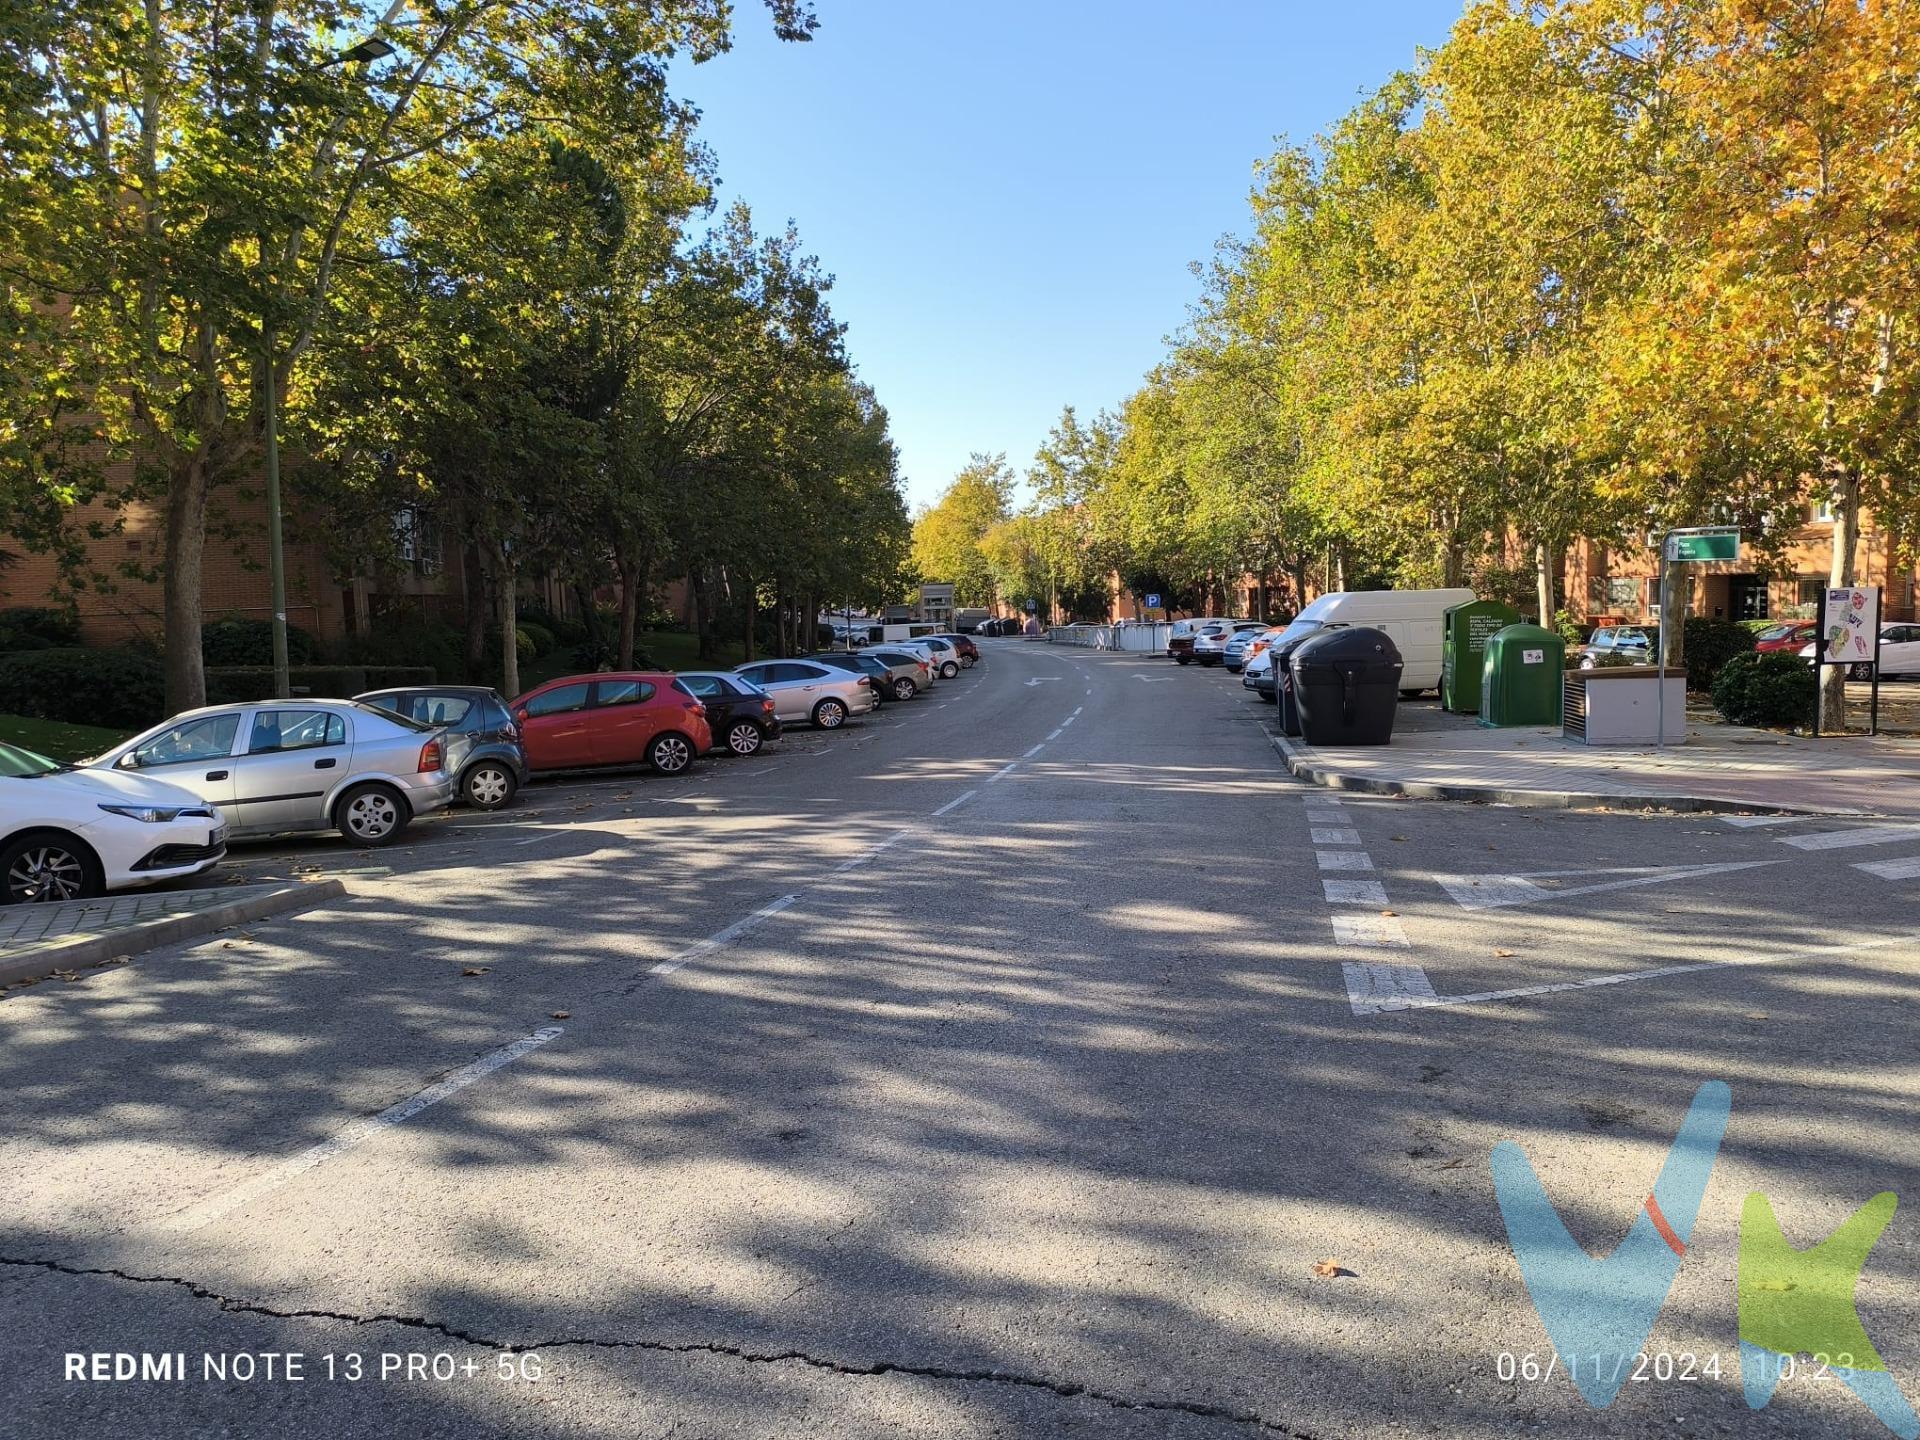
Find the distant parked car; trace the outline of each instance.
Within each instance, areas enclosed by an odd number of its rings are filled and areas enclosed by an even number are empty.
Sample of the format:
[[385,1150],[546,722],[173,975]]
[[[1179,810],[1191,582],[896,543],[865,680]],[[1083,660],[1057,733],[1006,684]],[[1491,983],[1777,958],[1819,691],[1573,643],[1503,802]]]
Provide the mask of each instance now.
[[837,651],[823,651],[802,658],[864,675],[879,702],[884,705],[894,699],[891,668],[875,657],[857,652]]
[[1654,641],[1651,632],[1637,627],[1604,627],[1595,630],[1580,654],[1578,663],[1579,669],[1590,670],[1602,666],[1615,656],[1637,663],[1650,663]]
[[277,700],[203,708],[183,713],[104,752],[85,766],[88,771],[139,772],[186,790],[225,814],[232,838],[335,829],[362,846],[393,841],[415,817],[446,807],[455,792],[448,731],[373,706],[344,700]]
[[1266,629],[1264,622],[1242,621],[1225,621],[1203,626],[1195,632],[1192,653],[1194,660],[1203,665],[1222,664],[1228,643],[1234,635],[1244,632],[1252,632]]
[[[1920,623],[1904,622],[1882,623],[1879,638],[1879,662],[1881,679],[1889,679],[1903,677],[1920,678]],[[1858,663],[1847,666],[1848,678],[1858,680],[1870,679],[1873,673],[1871,663]],[[1815,658],[1816,643],[1808,644],[1798,652],[1811,663]]]
[[1778,651],[1798,651],[1816,636],[1818,628],[1817,621],[1784,621],[1756,633],[1754,650],[1758,653],[1770,653]]
[[[912,651],[887,645],[866,648],[858,653],[870,656],[887,665],[894,678],[894,699],[912,699],[918,691],[932,688],[937,674],[929,657],[917,650]],[[902,684],[902,680],[910,682],[911,689]]]
[[865,677],[809,660],[788,659],[759,662],[738,667],[734,673],[742,676],[773,697],[776,714],[784,723],[810,723],[821,729],[837,729],[850,718],[870,713],[877,703]]
[[965,662],[956,642],[957,638],[937,634],[920,637],[917,642],[930,648],[934,653],[942,678],[950,679],[958,676]]
[[219,810],[188,790],[142,774],[71,767],[24,748],[0,743],[0,904],[77,900],[115,890],[204,873],[225,855],[228,823]]
[[1278,628],[1264,623],[1256,623],[1243,626],[1236,626],[1226,642],[1222,655],[1222,663],[1229,672],[1237,673],[1243,668],[1250,655],[1257,652],[1252,648],[1265,637],[1277,633]]
[[765,742],[778,737],[782,730],[773,699],[739,674],[716,672],[682,672],[675,677],[675,685],[705,705],[706,718],[717,747],[739,756],[756,754]]
[[970,668],[980,659],[980,652],[975,641],[964,634],[942,632],[928,638],[941,640],[949,643],[956,652],[963,667]]
[[518,729],[503,697],[489,686],[433,686],[382,690],[355,696],[355,701],[398,713],[421,724],[444,727],[449,733],[449,767],[456,775],[456,795],[478,810],[496,810],[508,806],[529,777],[529,767]]
[[714,745],[703,702],[674,684],[674,675],[661,672],[618,672],[556,678],[516,698],[511,706],[531,768],[540,771],[645,763],[663,775],[680,774]]

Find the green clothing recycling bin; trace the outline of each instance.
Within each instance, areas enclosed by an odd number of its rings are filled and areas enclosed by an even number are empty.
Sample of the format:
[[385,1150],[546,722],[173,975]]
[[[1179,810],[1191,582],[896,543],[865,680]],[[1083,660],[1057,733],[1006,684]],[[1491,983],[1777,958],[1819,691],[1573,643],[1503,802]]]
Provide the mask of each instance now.
[[1440,691],[1443,709],[1456,713],[1473,714],[1480,708],[1484,651],[1487,640],[1502,628],[1520,622],[1519,612],[1505,603],[1492,600],[1477,600],[1448,607],[1443,613],[1442,673]]
[[1486,640],[1482,677],[1479,724],[1488,727],[1537,726],[1557,725],[1561,722],[1565,642],[1559,635],[1542,627],[1521,623],[1502,628]]

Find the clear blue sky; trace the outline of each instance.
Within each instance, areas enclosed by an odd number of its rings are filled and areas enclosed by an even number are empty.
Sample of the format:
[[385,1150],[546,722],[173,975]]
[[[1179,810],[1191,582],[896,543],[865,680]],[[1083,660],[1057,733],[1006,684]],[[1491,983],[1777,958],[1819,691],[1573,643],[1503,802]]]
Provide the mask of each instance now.
[[700,133],[716,154],[723,202],[746,198],[763,230],[795,220],[805,245],[837,279],[831,299],[860,372],[889,410],[913,504],[931,501],[973,451],[1003,451],[1022,473],[1064,403],[1088,413],[1118,404],[1160,356],[1198,290],[1187,264],[1208,256],[1218,235],[1244,227],[1253,166],[1280,135],[1307,140],[1450,29],[1463,0],[1365,0],[1338,6],[1295,0],[971,0],[817,0],[822,26],[811,44],[777,43],[757,0],[739,0],[736,49],[704,66],[676,66],[674,89],[703,109]]

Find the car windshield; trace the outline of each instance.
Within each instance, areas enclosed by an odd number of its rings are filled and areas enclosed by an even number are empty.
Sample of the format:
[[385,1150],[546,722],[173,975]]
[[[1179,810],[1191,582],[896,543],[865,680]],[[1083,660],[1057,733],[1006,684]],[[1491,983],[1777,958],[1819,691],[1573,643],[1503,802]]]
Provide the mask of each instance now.
[[1303,638],[1324,626],[1321,620],[1301,617],[1287,624],[1272,640],[1272,649]]
[[36,752],[0,742],[0,778],[32,778],[61,771],[67,767],[60,763]]
[[1798,631],[1799,627],[1796,623],[1788,623],[1768,627],[1757,634],[1756,639],[1761,641],[1785,639],[1790,637]]

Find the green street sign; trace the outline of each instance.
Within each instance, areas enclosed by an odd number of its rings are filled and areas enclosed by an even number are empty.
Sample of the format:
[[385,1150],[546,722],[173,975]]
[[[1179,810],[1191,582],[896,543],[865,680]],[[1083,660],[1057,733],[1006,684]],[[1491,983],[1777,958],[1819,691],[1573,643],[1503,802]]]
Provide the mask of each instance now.
[[1737,530],[1676,532],[1668,538],[1667,559],[1678,562],[1705,562],[1738,560],[1740,551],[1740,537]]

